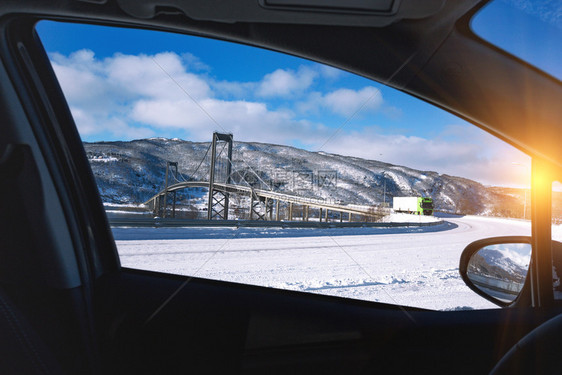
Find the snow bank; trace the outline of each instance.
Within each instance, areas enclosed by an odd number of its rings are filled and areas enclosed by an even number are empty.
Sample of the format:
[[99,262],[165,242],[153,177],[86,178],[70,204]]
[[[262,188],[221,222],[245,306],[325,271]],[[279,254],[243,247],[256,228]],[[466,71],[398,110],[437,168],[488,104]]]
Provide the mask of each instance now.
[[416,215],[409,214],[405,213],[392,213],[386,216],[381,220],[382,222],[403,223],[419,223],[438,222],[442,220],[434,216]]
[[562,242],[562,225],[552,225],[552,239],[558,241]]
[[461,253],[468,243],[487,237],[510,235],[530,235],[530,222],[478,217],[447,218],[442,224],[416,228],[204,228],[113,228],[122,265],[127,267],[306,292],[323,294],[356,299],[441,310],[480,309],[497,307],[467,288],[459,276],[458,266]]
[[217,239],[244,238],[289,238],[312,237],[331,237],[369,235],[391,235],[421,233],[430,233],[450,230],[456,228],[456,223],[444,222],[438,225],[414,227],[409,226],[399,227],[362,227],[318,228],[240,227],[113,227],[112,229],[115,240],[147,240],[160,239],[179,240],[202,239]]

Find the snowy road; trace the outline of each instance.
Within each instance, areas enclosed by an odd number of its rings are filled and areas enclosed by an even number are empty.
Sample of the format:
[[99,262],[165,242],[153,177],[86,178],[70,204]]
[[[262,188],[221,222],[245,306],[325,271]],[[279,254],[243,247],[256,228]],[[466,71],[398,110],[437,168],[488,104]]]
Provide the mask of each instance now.
[[333,228],[326,229],[236,228],[113,228],[122,266],[278,288],[333,295],[351,298],[435,309],[490,308],[495,306],[478,296],[464,285],[458,273],[458,264],[462,250],[472,241],[488,237],[510,235],[530,235],[530,222],[511,220],[468,216],[446,218],[444,223],[436,226],[417,228]]

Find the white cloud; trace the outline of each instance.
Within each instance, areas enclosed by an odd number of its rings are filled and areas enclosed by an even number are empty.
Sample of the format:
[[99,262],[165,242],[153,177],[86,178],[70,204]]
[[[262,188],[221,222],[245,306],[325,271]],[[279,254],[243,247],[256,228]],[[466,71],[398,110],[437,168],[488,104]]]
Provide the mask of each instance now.
[[[270,109],[265,102],[217,99],[214,91],[202,76],[190,72],[179,55],[169,52],[160,53],[153,56],[116,54],[104,59],[97,59],[92,51],[82,50],[66,56],[55,54],[51,55],[53,66],[66,95],[81,135],[91,137],[102,134],[107,137],[108,132],[113,138],[128,139],[173,133],[195,141],[207,141],[214,130],[235,132],[237,139],[255,141],[287,143],[294,139],[301,139],[305,143],[316,138],[319,131],[329,131],[321,125],[299,120],[291,111]],[[214,88],[227,87],[233,92],[242,93],[246,90],[257,87],[257,83],[215,82]],[[288,90],[306,89],[315,73],[305,67],[294,73],[306,82],[299,82],[300,88],[291,84],[284,86]],[[267,75],[261,83],[270,82],[272,76]]]
[[80,133],[83,137],[98,134],[100,131],[99,123],[103,123],[103,129],[110,129],[112,134],[117,137],[121,137],[127,139],[135,139],[151,137],[155,135],[154,131],[148,128],[130,126],[124,119],[118,116],[106,115],[102,115],[89,113],[79,108],[71,107],[71,111],[76,124],[79,128]]
[[190,53],[186,52],[181,54],[182,61],[184,62],[188,70],[193,71],[210,71],[211,67],[203,62],[200,58]]
[[103,61],[96,59],[93,52],[88,50],[82,50],[72,53],[67,57],[56,53],[51,56],[52,64],[67,99],[76,123],[81,134],[87,136],[99,134],[104,132],[112,134],[116,137],[123,137],[127,139],[153,135],[153,130],[146,128],[140,128],[127,121],[128,104],[127,99],[136,95],[130,89],[117,84],[108,76],[110,72],[108,68],[112,61],[108,59]]
[[324,65],[320,65],[319,69],[322,76],[322,77],[327,78],[333,80],[337,79],[343,75],[345,73],[340,69],[334,68],[330,66]]
[[74,103],[85,103],[90,102],[92,98],[99,98],[103,100],[105,98],[107,88],[104,82],[99,79],[100,70],[102,69],[101,64],[95,60],[93,52],[88,50],[81,50],[71,54],[68,58],[59,54],[53,54],[52,59],[52,64],[60,83],[64,90],[66,97]]
[[294,100],[295,96],[310,95],[310,90],[314,85],[318,77],[327,80],[334,81],[341,77],[344,72],[338,69],[318,64],[310,66],[302,66],[296,71],[288,69],[278,69],[264,76],[261,80],[252,82],[219,81],[208,78],[209,83],[218,96],[225,97],[230,97],[247,100],[250,98],[264,99],[279,98]]
[[290,143],[294,139],[298,139],[308,144],[314,142],[320,134],[327,134],[330,130],[320,125],[294,119],[294,114],[288,111],[276,110],[269,110],[265,104],[261,103],[241,101],[227,101],[210,98],[198,102],[200,106],[204,108],[204,113],[199,106],[188,100],[180,102],[160,101],[138,101],[133,109],[132,116],[136,121],[153,124],[159,128],[189,129],[190,139],[203,141],[208,140],[212,131],[231,132],[235,134],[236,140],[241,140],[263,142],[274,142],[284,144]]
[[257,95],[264,97],[286,97],[292,95],[298,94],[303,92],[311,86],[318,73],[314,70],[307,67],[301,66],[298,71],[278,69],[270,74],[267,74],[259,84],[257,90]]
[[[350,133],[345,133],[337,136],[323,147],[324,151],[340,154],[351,155],[367,159],[372,159],[422,170],[438,171],[438,173],[464,177],[489,185],[502,185],[525,186],[529,182],[528,169],[513,164],[514,162],[528,165],[530,158],[515,148],[489,134],[471,125],[459,125],[446,128],[441,136],[431,139],[415,136],[409,136],[393,134],[381,134],[370,128]],[[465,135],[461,138],[451,139],[452,133],[456,136]]]
[[371,86],[367,86],[359,90],[355,90],[344,88],[340,89],[324,94],[317,92],[310,93],[305,101],[299,103],[295,106],[303,113],[319,113],[327,110],[335,114],[348,118],[355,115],[363,115],[367,113],[372,113],[383,109],[384,100],[382,94],[379,89]]
[[254,82],[243,82],[221,81],[210,80],[210,84],[217,95],[223,98],[232,98],[243,99],[245,100],[254,96],[258,84]]
[[105,60],[107,78],[116,85],[134,96],[158,98],[180,99],[186,96],[184,90],[196,99],[205,98],[212,94],[210,88],[206,82],[195,74],[187,72],[179,56],[174,53],[167,52],[151,56],[141,55],[135,56],[118,54],[111,58]]
[[[325,140],[334,134],[335,129],[302,119],[290,110],[271,108],[265,101],[255,101],[253,93],[274,97],[292,94],[291,100],[307,93],[319,71],[301,67],[298,71],[277,70],[258,82],[214,82],[190,70],[189,59],[168,51],[153,56],[119,54],[99,60],[91,51],[81,50],[67,56],[56,54],[51,55],[53,65],[68,100],[76,122],[82,135],[92,139],[131,139],[170,134],[195,141],[208,141],[213,130],[233,132],[236,140],[288,144],[304,145],[311,150],[317,150]],[[513,148],[472,126],[451,126],[436,137],[429,139],[413,136],[382,134],[375,126],[352,132],[344,128],[323,147],[323,151],[379,160],[423,170],[430,170],[471,178],[487,184],[508,183],[522,185],[527,184],[526,169],[514,166],[511,162],[528,163],[528,158]],[[295,106],[302,111],[322,111],[349,117],[359,110],[363,113],[382,111],[390,107],[385,103],[381,91],[368,85],[360,90],[338,89],[325,94],[318,92],[308,93],[307,100]],[[227,101],[228,94],[239,99]],[[246,94],[249,99],[241,100]]]
[[346,116],[350,116],[359,111],[364,111],[375,110],[379,108],[383,101],[382,94],[377,88],[371,87],[366,87],[358,91],[347,89],[339,89],[324,96],[324,105],[328,107],[332,112]]
[[505,0],[503,1],[529,14],[540,18],[542,21],[547,22],[556,27],[562,30],[562,2],[554,0]]

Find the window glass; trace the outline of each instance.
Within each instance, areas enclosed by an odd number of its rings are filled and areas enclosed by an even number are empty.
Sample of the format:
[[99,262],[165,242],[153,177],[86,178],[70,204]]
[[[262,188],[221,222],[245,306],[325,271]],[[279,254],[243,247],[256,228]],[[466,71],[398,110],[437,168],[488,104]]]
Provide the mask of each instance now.
[[553,264],[553,276],[554,298],[558,300],[562,300],[562,283],[560,278],[562,275],[562,184],[559,182],[554,182],[552,186],[552,229],[551,227],[552,232],[553,246],[552,250]]
[[463,248],[474,240],[493,236],[530,234],[528,195],[529,158],[512,147],[452,115],[426,103],[372,81],[324,65],[273,52],[205,38],[154,32],[42,21],[37,27],[80,133],[110,221],[123,266],[284,289],[441,310],[474,309],[495,307],[463,285],[457,268]]
[[562,39],[562,2],[549,0],[493,0],[473,18],[471,25],[476,34],[512,54],[519,57],[543,70],[557,79],[562,79],[562,49],[559,44]]

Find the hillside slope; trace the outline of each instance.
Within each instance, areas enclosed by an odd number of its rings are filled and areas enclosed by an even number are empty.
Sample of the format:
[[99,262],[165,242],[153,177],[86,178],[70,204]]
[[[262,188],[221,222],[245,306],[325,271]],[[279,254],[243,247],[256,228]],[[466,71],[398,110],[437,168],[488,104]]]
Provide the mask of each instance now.
[[[394,196],[428,196],[433,198],[437,210],[454,213],[499,215],[518,217],[522,216],[523,202],[515,195],[505,193],[501,190],[486,187],[479,183],[468,179],[441,174],[431,171],[422,171],[378,161],[318,152],[312,152],[292,147],[259,143],[234,142],[232,181],[260,188],[286,192],[306,197],[320,198],[346,204],[379,205],[384,202],[391,203]],[[204,159],[210,143],[198,143],[176,139],[153,138],[126,142],[108,142],[88,143],[84,145],[104,202],[126,204],[140,204],[164,187],[166,162],[178,162],[179,180],[207,180],[210,166],[210,152]],[[220,154],[217,164],[217,180],[225,179],[226,152],[216,152]],[[183,199],[197,197],[203,200],[207,189],[193,189],[183,193]],[[170,181],[175,182],[175,175],[170,172]]]

